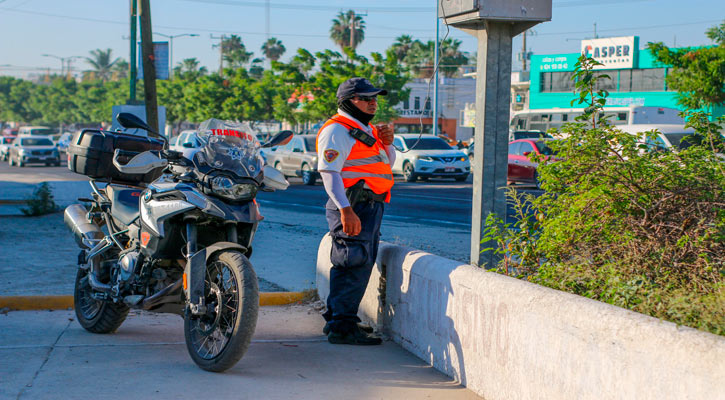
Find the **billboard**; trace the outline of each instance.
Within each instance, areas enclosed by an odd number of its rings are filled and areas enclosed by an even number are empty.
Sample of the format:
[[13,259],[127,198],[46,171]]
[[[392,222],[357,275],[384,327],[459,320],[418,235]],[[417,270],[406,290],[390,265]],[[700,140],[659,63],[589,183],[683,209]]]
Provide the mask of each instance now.
[[[169,47],[168,42],[153,42],[154,56],[154,64],[156,71],[156,79],[169,79]],[[137,79],[143,80],[143,61],[141,44],[139,41],[138,46],[138,74]]]
[[626,37],[619,37],[583,40],[581,43],[581,54],[588,55],[604,65],[595,67],[595,69],[629,69],[637,67],[636,58],[638,51],[638,36],[628,36]]

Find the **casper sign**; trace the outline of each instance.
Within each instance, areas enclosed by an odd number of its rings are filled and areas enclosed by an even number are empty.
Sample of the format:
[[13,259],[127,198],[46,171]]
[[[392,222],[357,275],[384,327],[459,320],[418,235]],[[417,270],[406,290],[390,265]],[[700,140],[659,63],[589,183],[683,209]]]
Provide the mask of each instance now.
[[638,47],[638,37],[633,36],[621,37],[584,40],[581,43],[581,53],[591,57],[603,64],[602,66],[595,67],[595,69],[607,69],[636,68],[636,58]]

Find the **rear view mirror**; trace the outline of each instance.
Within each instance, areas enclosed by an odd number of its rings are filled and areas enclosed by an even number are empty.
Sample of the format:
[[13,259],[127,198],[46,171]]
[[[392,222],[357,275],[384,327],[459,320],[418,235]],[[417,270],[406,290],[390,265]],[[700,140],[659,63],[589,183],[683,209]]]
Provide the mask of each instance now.
[[[282,173],[276,169],[270,166],[266,165],[264,169],[263,190],[267,191],[268,190],[285,190],[289,187],[289,182],[287,181]],[[266,190],[264,188],[268,189]]]
[[280,132],[275,135],[267,142],[261,145],[261,147],[265,148],[277,146],[282,145],[289,143],[294,135],[292,131],[286,130]]
[[531,154],[531,151],[527,151],[523,153],[523,156],[527,156]]
[[128,113],[119,113],[116,118],[120,125],[127,129],[134,128],[143,129],[150,132],[156,133],[148,124],[135,115]]
[[187,148],[194,148],[194,144],[190,142],[186,142],[184,143],[183,143],[182,147]]

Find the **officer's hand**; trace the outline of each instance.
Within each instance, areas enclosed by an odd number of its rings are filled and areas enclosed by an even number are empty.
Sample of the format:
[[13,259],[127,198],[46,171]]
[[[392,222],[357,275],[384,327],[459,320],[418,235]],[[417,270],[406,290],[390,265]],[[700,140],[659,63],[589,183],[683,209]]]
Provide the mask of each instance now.
[[361,231],[361,224],[360,220],[353,210],[352,207],[348,206],[340,210],[341,212],[341,220],[343,227],[343,232],[349,236],[354,236],[358,235]]
[[381,142],[385,145],[390,145],[393,143],[394,135],[392,126],[389,124],[385,125],[377,125],[378,132]]

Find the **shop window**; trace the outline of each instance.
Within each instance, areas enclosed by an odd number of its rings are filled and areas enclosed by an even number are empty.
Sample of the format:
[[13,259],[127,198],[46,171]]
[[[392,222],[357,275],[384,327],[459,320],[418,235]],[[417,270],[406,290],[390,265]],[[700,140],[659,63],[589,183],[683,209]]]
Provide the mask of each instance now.
[[426,98],[425,105],[425,110],[430,110],[431,108],[431,100],[430,98]]
[[573,72],[567,71],[560,72],[547,72],[541,73],[541,92],[570,92],[574,90],[575,86],[572,80]]
[[655,69],[644,69],[622,70],[620,73],[620,91],[625,92],[665,91],[665,68],[657,68]]
[[[594,75],[599,78],[596,83],[595,90],[617,91],[617,70],[613,70],[609,71],[598,72]],[[603,77],[603,75],[609,76],[609,78]]]
[[403,109],[408,110],[409,108],[409,99],[407,98],[403,100]]
[[420,110],[420,97],[415,97],[414,100],[414,109],[416,110]]

